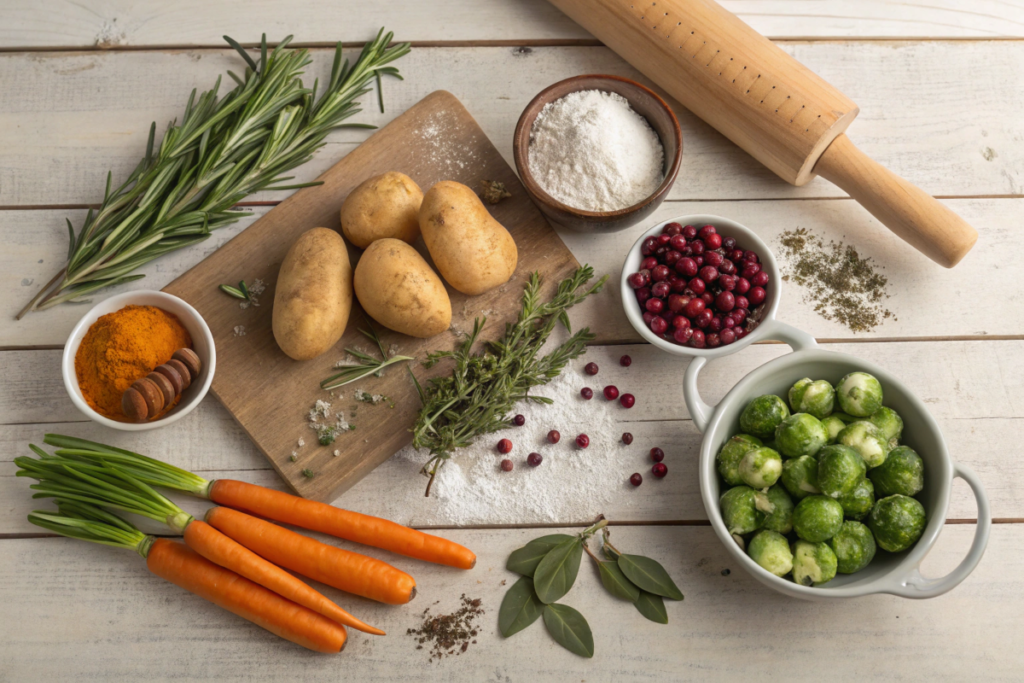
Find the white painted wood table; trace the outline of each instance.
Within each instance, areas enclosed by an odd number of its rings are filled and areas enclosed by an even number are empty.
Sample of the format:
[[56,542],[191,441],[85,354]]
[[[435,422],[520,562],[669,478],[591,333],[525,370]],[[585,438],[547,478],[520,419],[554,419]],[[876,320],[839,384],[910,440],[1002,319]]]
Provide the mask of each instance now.
[[[578,527],[583,519],[540,520],[524,525],[447,527],[423,496],[415,462],[393,459],[340,498],[336,504],[442,532],[478,551],[479,564],[465,574],[390,557],[417,577],[421,596],[408,608],[385,607],[338,596],[352,611],[392,633],[385,640],[353,636],[341,658],[312,655],[152,577],[132,554],[41,534],[24,520],[33,503],[11,460],[51,430],[127,445],[203,473],[281,486],[242,431],[212,397],[174,427],[129,437],[86,422],[65,396],[57,365],[63,341],[83,308],[68,306],[12,322],[13,314],[59,265],[66,249],[64,216],[79,224],[88,206],[100,200],[107,168],[122,177],[141,154],[149,122],[173,118],[191,87],[204,88],[239,60],[219,39],[225,32],[247,43],[290,33],[313,50],[315,73],[324,73],[333,40],[362,41],[383,24],[416,47],[399,65],[407,80],[387,84],[387,114],[368,108],[360,120],[381,124],[439,87],[457,94],[510,161],[512,129],[523,106],[540,88],[569,75],[599,71],[636,76],[634,70],[541,0],[393,0],[389,3],[313,0],[300,5],[266,1],[136,3],[125,0],[1,0],[0,19],[0,443],[0,681],[217,679],[537,681],[702,680],[1020,680],[1024,657],[1024,479],[1019,432],[1024,426],[1024,310],[1020,297],[1024,244],[1024,1],[1012,0],[726,0],[726,5],[858,102],[863,110],[850,135],[869,155],[943,199],[980,230],[979,244],[956,270],[944,271],[900,242],[836,188],[819,179],[800,189],[784,184],[693,116],[677,107],[687,143],[683,171],[657,218],[704,212],[723,214],[755,227],[773,245],[781,231],[799,226],[852,242],[884,266],[894,295],[887,303],[898,318],[857,336],[818,317],[797,287],[787,284],[780,316],[826,343],[893,369],[930,405],[957,459],[976,470],[987,488],[996,522],[986,556],[974,574],[949,595],[919,603],[888,596],[815,604],[791,601],[761,586],[733,564],[708,526],[696,481],[698,436],[682,404],[680,363],[640,344],[619,313],[613,293],[575,313],[576,323],[598,325],[609,344],[592,348],[587,357],[617,372],[617,356],[628,352],[648,410],[627,412],[621,428],[669,452],[670,477],[618,495],[605,508],[621,544],[663,559],[687,596],[670,606],[670,626],[655,625],[605,595],[588,565],[567,600],[587,614],[595,633],[597,656],[585,661],[557,647],[538,625],[504,642],[497,631],[496,612],[510,574],[503,569],[507,553],[548,526]],[[432,663],[405,633],[426,606],[450,610],[461,593],[482,597],[486,612],[478,642],[463,655]],[[956,483],[948,523],[923,569],[932,575],[948,571],[966,554],[977,514],[966,486]],[[160,288],[250,224],[248,219],[195,248],[150,263],[137,287]],[[617,277],[620,260],[639,229],[599,238],[563,235],[578,259]],[[747,371],[788,349],[761,344],[708,368],[704,389],[714,401]],[[366,138],[363,131],[339,131],[298,175],[310,179]],[[258,217],[284,196],[268,192],[249,203]]]

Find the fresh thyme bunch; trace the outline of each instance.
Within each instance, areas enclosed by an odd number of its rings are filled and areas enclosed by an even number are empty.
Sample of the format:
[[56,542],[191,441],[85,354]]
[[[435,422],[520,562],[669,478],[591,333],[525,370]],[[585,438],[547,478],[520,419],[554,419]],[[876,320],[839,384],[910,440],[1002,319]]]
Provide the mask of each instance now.
[[112,175],[108,173],[105,195],[98,212],[91,209],[77,235],[68,219],[69,248],[67,265],[16,316],[75,300],[100,289],[145,277],[132,272],[156,257],[207,239],[210,231],[234,223],[246,214],[231,208],[252,193],[267,189],[294,189],[320,183],[280,185],[291,178],[282,175],[309,160],[331,130],[341,127],[374,127],[363,124],[345,124],[341,122],[362,110],[355,99],[368,92],[371,79],[376,79],[379,91],[381,74],[400,77],[397,68],[387,65],[409,52],[408,42],[388,47],[393,34],[380,31],[351,67],[342,57],[342,43],[337,43],[331,76],[318,100],[318,81],[308,90],[299,78],[311,60],[306,49],[287,50],[291,35],[269,52],[264,34],[258,64],[238,43],[225,35],[225,40],[241,54],[248,66],[242,78],[229,71],[238,86],[218,99],[220,77],[212,90],[189,98],[181,123],[171,122],[158,148],[154,148],[155,123],[151,126],[145,156],[121,186],[112,189]]
[[416,383],[423,405],[414,428],[413,447],[428,449],[431,457],[421,471],[430,478],[425,495],[429,496],[431,486],[438,471],[457,448],[468,446],[479,436],[507,427],[510,423],[509,414],[517,401],[528,400],[548,404],[554,403],[550,398],[529,395],[530,388],[547,383],[558,376],[568,362],[585,352],[587,343],[595,338],[588,328],[581,329],[542,358],[538,354],[559,321],[571,332],[567,310],[601,289],[608,275],[589,288],[584,288],[593,276],[593,268],[585,265],[560,283],[554,297],[547,304],[539,301],[541,280],[538,273],[533,272],[524,291],[522,309],[516,322],[507,324],[503,338],[488,343],[483,353],[473,355],[472,349],[487,319],[476,318],[473,332],[455,350],[430,353],[425,364],[428,368],[447,358],[455,362],[452,375],[429,380],[425,388]]

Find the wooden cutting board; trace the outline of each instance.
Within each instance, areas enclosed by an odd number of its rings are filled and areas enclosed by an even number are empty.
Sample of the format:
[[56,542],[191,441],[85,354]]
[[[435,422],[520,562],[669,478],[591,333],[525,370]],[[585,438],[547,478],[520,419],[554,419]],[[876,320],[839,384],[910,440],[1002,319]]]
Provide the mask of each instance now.
[[[450,93],[437,90],[375,134],[318,178],[324,185],[302,189],[164,289],[190,303],[204,316],[214,335],[218,359],[211,391],[238,421],[288,484],[303,497],[330,501],[412,440],[410,430],[421,404],[405,365],[389,366],[382,378],[370,378],[336,389],[334,397],[319,388],[319,382],[332,374],[332,366],[344,357],[344,347],[358,347],[379,354],[357,328],[366,328],[366,316],[355,301],[346,332],[335,348],[318,358],[300,363],[287,357],[277,347],[270,327],[276,277],[286,251],[301,233],[316,226],[340,230],[339,210],[348,193],[367,178],[393,169],[408,174],[425,190],[440,180],[456,180],[478,191],[481,180],[501,180],[513,195],[495,206],[487,205],[493,216],[510,231],[518,246],[518,269],[509,283],[477,297],[468,297],[448,287],[453,313],[452,330],[422,341],[376,326],[386,348],[395,343],[400,354],[418,358],[408,365],[422,382],[428,375],[419,363],[429,351],[452,349],[460,340],[459,332],[472,330],[474,317],[486,314],[485,338],[496,338],[518,313],[524,280],[534,270],[544,276],[546,296],[579,264],[528,197],[519,180],[462,104]],[[322,447],[307,417],[318,398],[332,402],[332,412],[342,411],[354,430],[341,434],[331,446]],[[245,308],[217,288],[221,284],[234,284],[243,279],[250,284],[259,278],[267,285],[256,306]],[[387,396],[390,400],[374,405],[355,401],[355,389]],[[414,245],[430,261],[421,239]],[[451,370],[444,362],[431,373]],[[353,266],[360,252],[350,247]]]

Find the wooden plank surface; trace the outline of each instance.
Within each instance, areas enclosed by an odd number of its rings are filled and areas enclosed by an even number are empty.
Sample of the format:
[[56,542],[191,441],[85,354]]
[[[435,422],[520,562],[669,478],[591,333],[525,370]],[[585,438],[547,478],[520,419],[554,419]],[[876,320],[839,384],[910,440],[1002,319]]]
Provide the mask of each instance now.
[[[396,0],[385,5],[367,5],[346,1],[311,0],[299,14],[272,0],[242,2],[238,0],[210,4],[191,1],[134,3],[129,0],[91,0],[71,4],[55,1],[10,0],[6,5],[7,22],[0,26],[0,49],[66,46],[103,49],[171,45],[220,45],[224,32],[242,41],[256,41],[261,32],[292,32],[300,41],[314,43],[361,40],[385,24],[403,41],[566,41],[591,39],[588,34],[543,0],[446,0],[442,3],[424,3],[417,0]],[[823,0],[722,0],[723,5],[770,38],[790,37],[987,38],[1024,35],[1024,8],[1015,2],[1002,0]]]

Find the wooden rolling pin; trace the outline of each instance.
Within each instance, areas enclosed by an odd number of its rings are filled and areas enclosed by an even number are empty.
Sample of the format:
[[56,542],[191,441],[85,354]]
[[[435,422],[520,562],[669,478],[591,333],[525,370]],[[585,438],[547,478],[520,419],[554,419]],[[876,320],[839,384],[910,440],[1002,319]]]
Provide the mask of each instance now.
[[952,267],[964,257],[978,239],[976,230],[930,195],[871,160],[848,139],[844,132],[860,111],[852,101],[713,0],[549,0],[672,96],[792,185],[805,185],[816,173],[836,184],[900,237],[943,266]]

